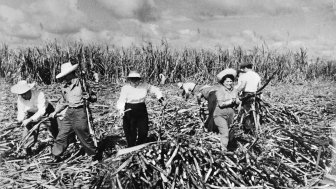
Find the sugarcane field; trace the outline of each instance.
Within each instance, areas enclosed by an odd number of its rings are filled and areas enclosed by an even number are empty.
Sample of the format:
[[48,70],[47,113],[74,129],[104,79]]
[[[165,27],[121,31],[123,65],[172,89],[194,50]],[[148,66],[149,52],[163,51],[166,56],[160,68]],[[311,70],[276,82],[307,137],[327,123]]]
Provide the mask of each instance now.
[[336,0],[125,0],[0,0],[0,189],[336,189]]
[[[248,49],[237,47],[232,50],[219,49],[215,51],[186,48],[182,50],[176,50],[163,41],[161,45],[146,44],[127,48],[110,47],[101,45],[89,45],[79,42],[64,44],[52,42],[36,47],[27,47],[19,50],[3,45],[0,50],[0,83],[1,87],[0,128],[0,180],[1,188],[96,188],[207,188],[211,189],[240,188],[252,189],[285,188],[336,188],[335,134],[336,122],[336,87],[335,82],[336,66],[335,62],[318,59],[310,61],[304,49],[282,53],[271,51],[263,47]],[[210,104],[213,101],[201,99],[201,103],[197,102],[195,88],[206,85],[216,86],[221,73],[239,70],[242,63],[248,63],[260,76],[260,86],[252,96],[238,96],[232,100],[232,118],[224,132],[227,139],[224,143],[222,128],[214,129],[218,124],[217,108],[221,106],[220,87],[216,88],[216,109],[212,110]],[[19,122],[19,98],[26,98],[23,94],[34,90],[43,92],[51,107],[55,107],[55,111],[36,120],[28,119]],[[68,115],[58,117],[61,113],[57,112],[60,102],[64,99],[74,100],[76,96],[67,96],[67,79],[70,74],[79,78],[80,84],[71,84],[72,87],[87,91],[86,84],[96,95],[96,102],[89,103],[90,97],[83,97],[86,113],[82,115],[83,105],[76,106],[69,102],[65,111]],[[127,100],[134,98],[125,90],[130,90],[126,82],[148,82],[149,90],[154,92],[146,98],[146,108],[141,110],[142,102],[138,107]],[[131,131],[127,130],[128,118],[132,120],[139,115],[132,113],[136,108],[148,114],[148,130],[145,134],[141,133],[143,128],[138,128],[138,141],[132,141]],[[77,116],[84,116],[84,123],[89,125],[90,131],[86,136],[78,127],[71,132],[77,136],[64,135],[71,130],[63,131],[68,122],[75,124],[72,120],[80,121]],[[54,135],[49,127],[53,124],[53,120],[58,120],[58,135]],[[191,91],[185,91],[182,85],[192,80],[195,84]],[[253,99],[250,110],[243,109],[247,99]],[[231,85],[236,86],[242,75],[233,79]],[[32,136],[35,137],[33,145],[26,147]],[[213,128],[206,126],[213,119]],[[90,149],[95,149],[94,154],[90,153]],[[123,105],[122,109],[118,109],[119,104]],[[122,95],[128,95],[123,101]],[[24,132],[25,125],[28,131]]]

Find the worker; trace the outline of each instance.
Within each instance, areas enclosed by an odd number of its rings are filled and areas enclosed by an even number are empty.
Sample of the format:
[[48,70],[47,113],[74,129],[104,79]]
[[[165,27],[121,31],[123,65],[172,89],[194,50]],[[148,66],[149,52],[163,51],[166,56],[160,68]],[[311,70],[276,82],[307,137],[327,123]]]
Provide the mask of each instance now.
[[[252,120],[246,120],[244,125],[243,123],[244,119],[241,119],[241,124],[243,124],[244,130],[248,133],[253,133],[254,128],[253,125],[255,125],[255,131],[259,132],[260,128],[260,117],[258,113],[260,111],[256,108],[255,103],[256,98],[258,89],[261,87],[261,78],[258,73],[255,72],[252,68],[253,68],[253,64],[249,62],[245,62],[247,63],[244,63],[240,66],[241,72],[238,79],[238,83],[235,88],[236,88],[238,93],[241,93],[242,105],[242,110],[246,112],[250,112],[250,110],[253,110],[251,115],[246,117]],[[243,112],[239,112],[240,116]]]
[[140,74],[136,71],[131,71],[127,77],[127,84],[121,88],[120,96],[117,102],[116,107],[118,109],[119,113],[123,118],[123,127],[125,134],[127,142],[128,147],[130,147],[141,144],[147,142],[147,137],[149,128],[148,125],[148,115],[147,108],[145,102],[148,93],[154,94],[160,103],[164,105],[164,99],[162,93],[159,88],[149,84],[143,82]]
[[180,89],[182,89],[182,95],[185,99],[185,100],[189,99],[190,95],[194,95],[196,91],[197,93],[198,91],[198,89],[202,86],[198,86],[195,82],[189,82],[181,83],[183,82],[178,82],[177,85],[179,88]]
[[229,68],[220,72],[217,76],[218,81],[220,85],[216,90],[216,95],[217,103],[215,109],[213,113],[214,129],[215,132],[219,132],[222,149],[223,151],[227,151],[227,147],[229,140],[229,127],[233,121],[234,115],[234,107],[240,104],[240,101],[238,97],[237,91],[234,89],[233,84],[235,78],[237,74],[236,70]]
[[167,77],[162,73],[160,73],[159,76],[160,81],[160,85],[164,85],[166,83]]
[[76,134],[86,153],[91,156],[93,160],[98,160],[97,151],[92,138],[93,136],[90,135],[88,123],[88,116],[84,104],[84,99],[93,102],[97,101],[96,95],[92,94],[84,93],[82,88],[82,84],[80,80],[77,76],[75,72],[79,65],[77,64],[73,65],[71,62],[67,62],[61,65],[61,71],[57,76],[56,74],[56,79],[61,79],[66,83],[61,87],[62,97],[58,104],[57,103],[56,109],[51,115],[51,117],[59,116],[61,123],[59,127],[59,133],[56,139],[52,148],[52,153],[54,157],[54,161],[58,162],[62,160],[62,156],[71,141],[73,141]]
[[[11,92],[17,94],[18,94],[17,105],[18,112],[17,113],[17,119],[18,123],[24,127],[23,136],[24,138],[28,134],[29,130],[41,120],[43,116],[47,116],[54,111],[54,107],[49,102],[46,98],[45,94],[41,91],[34,89],[35,83],[28,84],[26,80],[21,80],[15,85],[11,87]],[[33,131],[31,135],[25,143],[24,147],[26,150],[27,155],[32,154],[32,148],[36,143],[38,139],[39,130]],[[58,132],[58,128],[56,119],[52,119],[48,122],[42,125],[48,127],[51,133],[54,138],[56,137]],[[40,127],[40,129],[44,129]]]
[[245,63],[240,66],[241,72],[239,75],[238,82],[237,87],[236,85],[237,92],[242,92],[243,94],[241,95],[246,96],[250,94],[255,94],[260,87],[261,83],[261,78],[258,73],[257,73],[252,69],[253,65],[253,64],[248,62],[246,63]]

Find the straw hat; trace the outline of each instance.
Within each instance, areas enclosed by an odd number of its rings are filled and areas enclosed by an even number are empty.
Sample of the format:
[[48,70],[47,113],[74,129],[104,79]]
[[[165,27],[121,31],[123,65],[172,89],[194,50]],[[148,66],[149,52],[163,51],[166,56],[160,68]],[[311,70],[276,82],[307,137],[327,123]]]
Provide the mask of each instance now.
[[130,71],[129,76],[128,74],[127,78],[141,78],[141,75],[136,71]]
[[220,81],[226,76],[229,75],[233,75],[233,77],[236,77],[237,76],[237,72],[236,70],[231,68],[228,68],[224,70],[217,74],[217,78],[219,82]]
[[65,62],[67,63],[63,63],[61,66],[61,71],[56,77],[56,79],[58,79],[65,76],[66,75],[72,72],[77,69],[77,66],[78,68],[79,64],[72,65],[71,62]]
[[11,92],[17,94],[23,94],[30,90],[34,87],[35,83],[28,84],[26,80],[22,80],[20,81],[15,85],[11,87]]

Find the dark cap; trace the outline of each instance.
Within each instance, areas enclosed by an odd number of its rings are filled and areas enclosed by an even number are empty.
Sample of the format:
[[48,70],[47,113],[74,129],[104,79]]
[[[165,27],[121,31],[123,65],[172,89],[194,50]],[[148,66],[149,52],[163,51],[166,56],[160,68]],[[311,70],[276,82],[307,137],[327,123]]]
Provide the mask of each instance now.
[[246,62],[240,65],[240,67],[241,69],[249,66],[253,66],[254,65],[250,62]]

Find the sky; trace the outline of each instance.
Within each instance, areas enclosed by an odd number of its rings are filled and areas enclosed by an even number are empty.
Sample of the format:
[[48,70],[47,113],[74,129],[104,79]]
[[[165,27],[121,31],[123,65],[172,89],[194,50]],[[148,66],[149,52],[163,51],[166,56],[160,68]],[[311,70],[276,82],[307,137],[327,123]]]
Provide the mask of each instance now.
[[0,0],[0,42],[7,44],[11,47],[30,46],[37,46],[49,41],[56,40],[63,42],[81,40],[86,43],[105,44],[127,47],[131,45],[140,45],[148,41],[158,45],[164,38],[173,48],[192,48],[215,49],[219,47],[226,49],[232,49],[238,46],[248,49],[263,45],[268,48],[281,51],[286,50],[297,50],[301,48],[307,49],[309,57],[320,57],[336,60],[336,0]]

